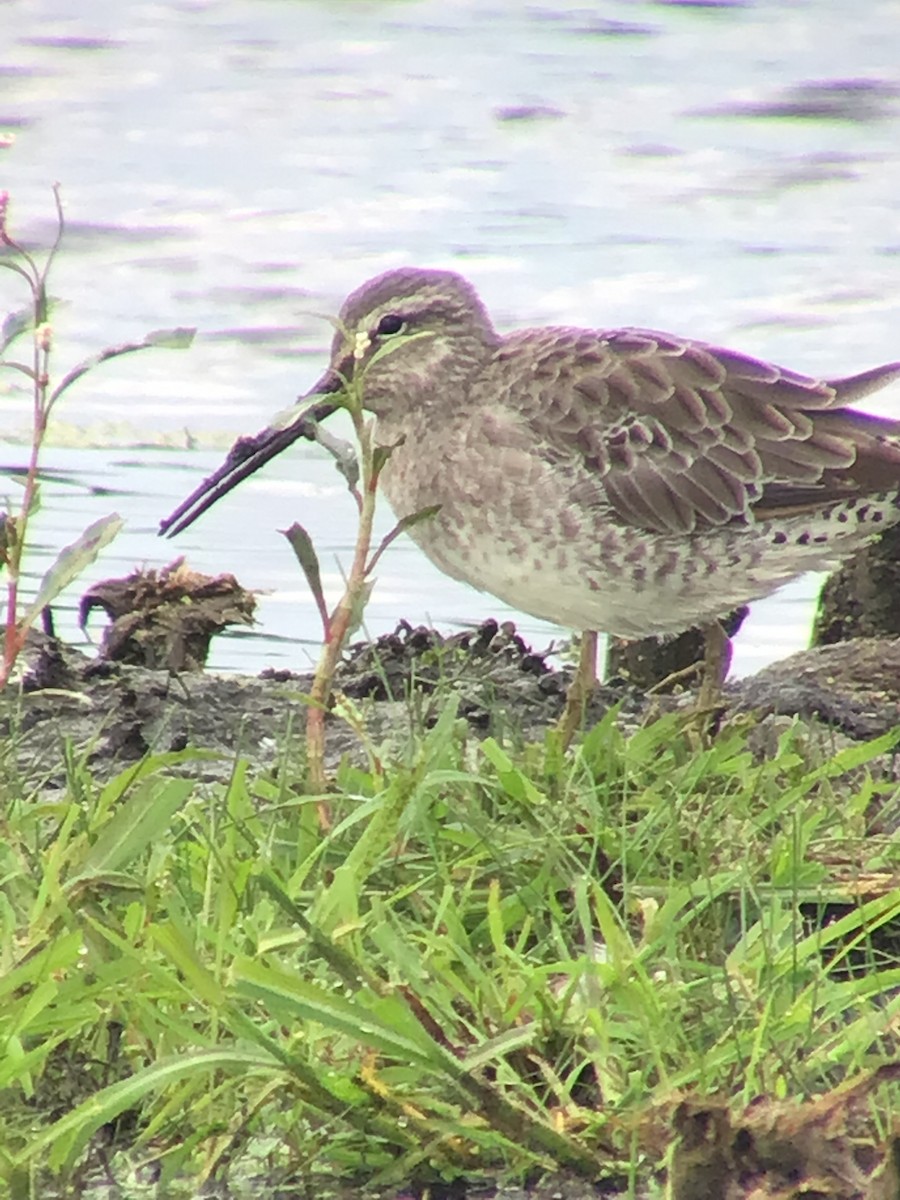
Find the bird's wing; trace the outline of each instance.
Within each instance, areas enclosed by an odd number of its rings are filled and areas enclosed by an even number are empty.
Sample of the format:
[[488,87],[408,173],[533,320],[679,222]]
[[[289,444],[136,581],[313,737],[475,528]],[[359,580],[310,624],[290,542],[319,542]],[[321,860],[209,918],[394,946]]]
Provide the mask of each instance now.
[[524,399],[522,416],[553,458],[588,467],[575,473],[579,504],[611,509],[623,521],[655,532],[683,534],[736,522],[807,511],[854,494],[871,494],[900,487],[900,421],[882,420],[844,406],[900,377],[900,362],[842,380],[816,380],[737,353],[651,331],[632,329],[601,332],[556,329],[527,332],[529,354],[517,353],[517,334],[506,339],[498,355],[507,373],[521,371],[517,389]]

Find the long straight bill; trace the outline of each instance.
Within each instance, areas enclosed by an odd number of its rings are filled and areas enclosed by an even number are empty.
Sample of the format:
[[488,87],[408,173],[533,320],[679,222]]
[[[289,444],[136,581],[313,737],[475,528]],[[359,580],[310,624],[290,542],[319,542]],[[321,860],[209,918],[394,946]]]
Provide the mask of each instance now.
[[[316,404],[303,407],[296,419],[283,426],[271,426],[252,437],[242,437],[235,442],[222,466],[202,482],[173,513],[160,523],[159,536],[173,537],[188,527],[223,496],[300,438],[315,439],[315,424],[333,413],[338,406],[328,400]],[[320,396],[324,389],[319,388],[315,394]]]

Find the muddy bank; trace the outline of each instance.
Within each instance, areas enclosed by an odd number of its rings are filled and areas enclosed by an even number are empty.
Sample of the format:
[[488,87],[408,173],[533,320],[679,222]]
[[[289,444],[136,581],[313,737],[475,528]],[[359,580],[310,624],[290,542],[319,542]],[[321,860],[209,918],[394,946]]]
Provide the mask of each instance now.
[[[67,739],[93,771],[106,777],[145,755],[196,747],[219,754],[222,760],[191,764],[201,778],[225,778],[237,753],[259,768],[269,767],[294,748],[300,756],[310,674],[270,670],[254,678],[195,672],[177,674],[88,658],[50,637],[34,634],[27,651],[28,668],[21,686],[9,687],[0,701],[3,734],[14,739],[18,768],[51,788],[62,783],[63,745]],[[489,621],[474,630],[448,637],[403,623],[376,642],[353,644],[346,654],[336,682],[337,710],[328,720],[327,758],[332,767],[345,755],[360,756],[359,736],[340,716],[341,705],[351,705],[371,740],[389,755],[402,755],[418,731],[432,723],[452,695],[457,698],[459,715],[473,738],[489,734],[511,743],[539,738],[560,715],[573,668],[559,667],[524,642],[510,625]],[[875,736],[900,724],[900,639],[860,639],[798,653],[726,688],[723,715],[754,712],[764,727],[799,715],[825,747]],[[619,722],[630,729],[664,712],[690,708],[694,694],[649,696],[632,687],[599,686],[586,718],[595,723],[613,704],[620,704]]]

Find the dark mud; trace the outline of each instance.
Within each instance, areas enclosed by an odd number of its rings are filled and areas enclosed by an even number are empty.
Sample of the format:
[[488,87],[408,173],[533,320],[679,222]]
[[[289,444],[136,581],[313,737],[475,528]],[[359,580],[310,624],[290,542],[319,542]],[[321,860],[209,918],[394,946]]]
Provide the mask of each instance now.
[[[180,673],[91,659],[45,635],[34,634],[27,650],[28,669],[20,686],[9,687],[0,699],[0,731],[6,736],[7,758],[15,746],[15,768],[51,788],[62,785],[65,742],[102,778],[122,769],[145,755],[197,747],[220,754],[221,759],[190,768],[210,779],[226,777],[236,754],[244,756],[257,768],[268,768],[294,748],[300,756],[310,674],[269,670],[254,678],[191,672]],[[337,676],[335,713],[328,719],[327,764],[333,768],[344,756],[361,757],[358,733],[339,714],[348,706],[386,756],[402,756],[422,728],[432,725],[452,696],[472,736],[492,735],[512,743],[540,739],[561,714],[572,671],[529,647],[510,625],[487,621],[476,629],[448,637],[401,623],[391,635],[349,647]],[[900,639],[860,639],[799,653],[725,689],[721,721],[733,714],[755,713],[760,723],[759,745],[767,728],[781,728],[785,718],[800,716],[827,751],[849,740],[868,739],[900,725]],[[625,686],[599,686],[585,716],[588,727],[618,703],[620,724],[632,729],[662,713],[690,709],[694,694],[650,696]]]

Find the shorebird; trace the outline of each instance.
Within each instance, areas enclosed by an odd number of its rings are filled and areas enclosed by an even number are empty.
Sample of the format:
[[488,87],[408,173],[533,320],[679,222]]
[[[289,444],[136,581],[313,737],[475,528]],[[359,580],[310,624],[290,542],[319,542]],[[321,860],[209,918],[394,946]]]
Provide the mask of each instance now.
[[175,535],[241,481],[335,410],[348,380],[362,376],[364,407],[376,415],[378,442],[396,446],[382,474],[382,488],[398,519],[438,504],[436,515],[411,527],[408,534],[443,572],[497,597],[519,610],[586,634],[599,630],[631,638],[676,634],[695,625],[715,629],[718,616],[764,595],[803,572],[829,568],[900,518],[900,422],[867,415],[848,406],[900,377],[900,362],[841,379],[821,380],[689,338],[643,329],[531,328],[500,335],[472,284],[449,270],[393,269],[365,283],[343,302],[328,368],[304,399],[320,398],[292,423],[237,441],[226,461],[161,526],[160,533]]

